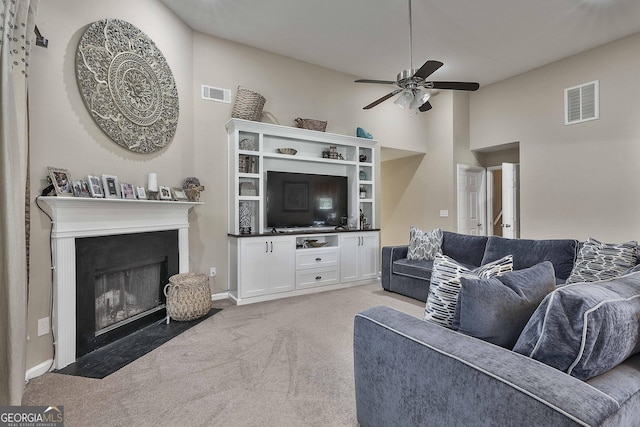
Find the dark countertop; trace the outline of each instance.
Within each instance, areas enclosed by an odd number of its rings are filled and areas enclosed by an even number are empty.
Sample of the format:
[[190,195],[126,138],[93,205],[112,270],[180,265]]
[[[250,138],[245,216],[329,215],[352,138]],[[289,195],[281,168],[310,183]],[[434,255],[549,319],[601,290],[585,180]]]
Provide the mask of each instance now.
[[357,229],[350,230],[344,229],[334,230],[310,230],[306,229],[299,231],[273,232],[260,233],[242,234],[228,233],[229,238],[230,237],[242,238],[247,237],[274,236],[301,235],[330,234],[347,233],[355,232],[359,232],[380,231],[380,229],[369,229],[365,230]]

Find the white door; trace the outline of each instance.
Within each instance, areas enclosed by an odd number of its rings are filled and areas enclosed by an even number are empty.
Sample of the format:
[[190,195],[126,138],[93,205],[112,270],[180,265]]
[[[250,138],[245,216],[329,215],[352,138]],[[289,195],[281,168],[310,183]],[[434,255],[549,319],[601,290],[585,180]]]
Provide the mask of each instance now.
[[518,193],[519,181],[519,165],[511,163],[502,163],[502,185],[503,189],[502,194],[502,217],[503,237],[510,238],[519,238],[519,197]]
[[474,166],[462,165],[458,165],[457,175],[458,197],[457,203],[458,217],[458,232],[462,234],[477,235],[485,235],[485,202],[484,198],[485,190],[485,172],[484,168]]

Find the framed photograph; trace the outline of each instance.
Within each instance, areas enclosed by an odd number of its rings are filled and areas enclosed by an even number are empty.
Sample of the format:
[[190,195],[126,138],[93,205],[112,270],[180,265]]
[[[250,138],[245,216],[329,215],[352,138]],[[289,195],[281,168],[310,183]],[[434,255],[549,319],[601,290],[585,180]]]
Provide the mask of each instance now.
[[122,183],[120,184],[121,194],[123,199],[131,199],[135,200],[136,199],[136,195],[134,191],[134,187],[132,184],[128,183]]
[[136,195],[138,199],[142,200],[146,200],[147,198],[145,190],[145,188],[141,186],[137,186],[136,189]]
[[73,187],[73,193],[75,197],[91,197],[89,187],[86,181],[78,180],[80,181],[72,181]]
[[89,190],[90,192],[91,197],[98,198],[102,198],[104,197],[104,193],[102,187],[101,179],[100,178],[96,176],[88,175],[87,179],[88,179]]
[[102,174],[102,180],[104,191],[105,198],[121,198],[120,187],[119,182],[117,176]]
[[172,200],[171,191],[170,187],[166,186],[159,186],[159,190],[160,199],[163,200]]
[[74,196],[71,178],[69,173],[66,169],[62,169],[49,166],[48,171],[49,177],[54,187],[57,196],[70,197]]
[[180,201],[187,201],[188,199],[183,189],[179,187],[173,187],[172,189],[173,197],[175,200]]

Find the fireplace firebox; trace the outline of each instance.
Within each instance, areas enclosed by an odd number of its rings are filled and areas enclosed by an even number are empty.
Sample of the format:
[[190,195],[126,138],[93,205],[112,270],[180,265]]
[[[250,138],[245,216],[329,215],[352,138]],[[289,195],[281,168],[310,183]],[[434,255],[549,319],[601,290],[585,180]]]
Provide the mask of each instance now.
[[165,299],[163,290],[170,276],[179,273],[178,230],[162,231],[80,238],[76,239],[76,357],[82,356],[98,348],[125,336],[166,316]]

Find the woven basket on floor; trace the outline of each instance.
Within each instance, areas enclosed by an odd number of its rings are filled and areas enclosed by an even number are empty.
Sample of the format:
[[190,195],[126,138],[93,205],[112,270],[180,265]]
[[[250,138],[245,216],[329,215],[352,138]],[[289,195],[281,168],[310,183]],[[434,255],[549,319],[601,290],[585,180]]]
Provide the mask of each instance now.
[[261,121],[263,113],[263,108],[266,100],[263,96],[256,92],[239,86],[238,87],[232,111],[232,118],[236,118],[254,121]]
[[167,313],[171,319],[178,321],[190,321],[204,316],[210,311],[212,302],[208,277],[204,274],[198,273],[183,273],[174,275],[169,278],[170,283],[165,286],[164,291],[166,298]]

